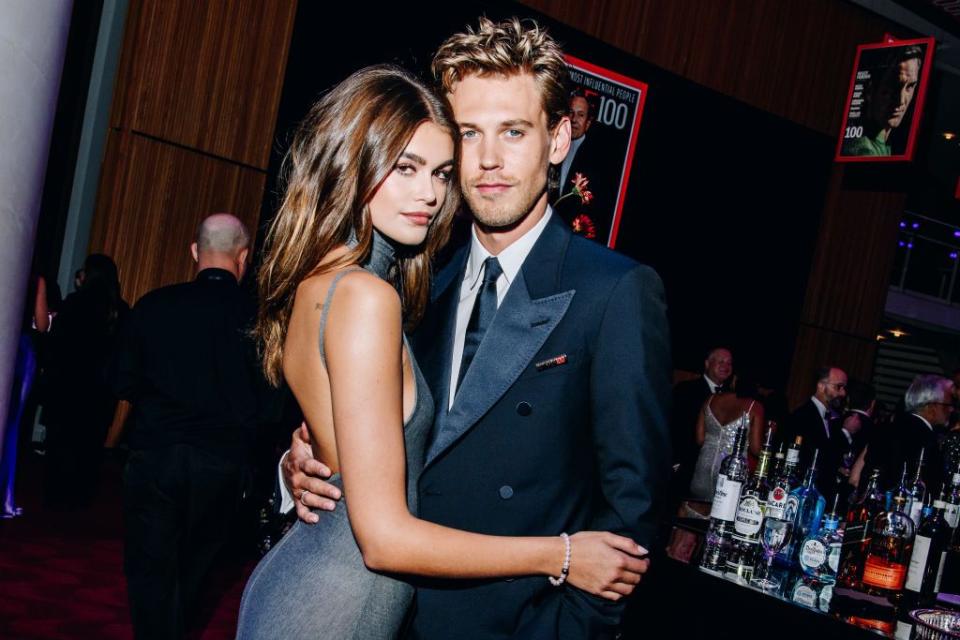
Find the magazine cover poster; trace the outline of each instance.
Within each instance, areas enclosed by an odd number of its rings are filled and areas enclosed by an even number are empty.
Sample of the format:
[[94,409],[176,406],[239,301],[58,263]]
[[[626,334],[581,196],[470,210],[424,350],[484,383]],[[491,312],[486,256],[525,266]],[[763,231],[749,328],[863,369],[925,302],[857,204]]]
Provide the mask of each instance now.
[[646,84],[571,56],[566,56],[571,81],[570,110],[572,137],[570,152],[559,168],[558,182],[551,191],[551,202],[555,211],[578,234],[614,248],[621,218],[647,89]]
[[837,147],[836,160],[844,162],[883,161],[908,161],[912,159],[932,62],[934,43],[932,38],[859,45],[848,93],[844,118]]

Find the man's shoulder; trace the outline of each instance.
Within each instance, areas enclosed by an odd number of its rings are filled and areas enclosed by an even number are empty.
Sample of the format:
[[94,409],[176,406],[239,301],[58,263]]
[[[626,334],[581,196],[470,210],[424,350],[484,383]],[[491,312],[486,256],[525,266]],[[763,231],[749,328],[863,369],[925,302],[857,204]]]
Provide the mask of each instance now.
[[659,276],[653,268],[630,257],[610,249],[596,242],[573,234],[566,255],[564,270],[568,277],[588,282],[592,290],[600,290],[613,287],[629,275],[646,285],[662,286]]
[[192,295],[196,287],[196,282],[185,282],[165,286],[149,291],[140,298],[135,305],[135,309],[140,312],[162,306],[171,304],[175,304]]

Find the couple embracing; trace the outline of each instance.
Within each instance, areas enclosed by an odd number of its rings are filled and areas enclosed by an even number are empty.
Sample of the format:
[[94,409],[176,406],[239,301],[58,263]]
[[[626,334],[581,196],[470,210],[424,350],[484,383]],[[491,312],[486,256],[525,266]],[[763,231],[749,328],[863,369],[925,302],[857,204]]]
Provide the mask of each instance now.
[[[267,240],[260,280],[261,306],[256,329],[268,378],[289,384],[306,419],[282,465],[288,499],[295,498],[300,521],[261,562],[245,587],[238,628],[238,638],[601,638],[615,635],[624,602],[645,572],[670,459],[665,415],[670,382],[669,341],[661,282],[652,270],[571,233],[547,205],[548,174],[562,162],[571,143],[566,67],[559,46],[535,23],[481,21],[478,27],[445,40],[432,62],[442,96],[397,67],[371,67],[355,73],[320,99],[301,126],[285,163],[286,193]],[[434,278],[430,262],[448,238],[461,195],[474,218],[470,240]]]

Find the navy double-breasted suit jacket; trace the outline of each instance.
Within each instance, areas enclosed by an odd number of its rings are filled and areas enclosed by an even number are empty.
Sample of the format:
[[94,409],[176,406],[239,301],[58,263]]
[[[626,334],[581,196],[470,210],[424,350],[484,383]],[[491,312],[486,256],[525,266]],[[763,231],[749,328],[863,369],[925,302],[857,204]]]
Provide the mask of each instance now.
[[[536,242],[506,294],[462,384],[452,409],[447,409],[456,312],[469,246],[462,249],[435,279],[433,302],[412,340],[417,358],[438,403],[434,430],[419,488],[419,517],[463,530],[498,535],[555,535],[583,530],[607,530],[627,535],[649,548],[654,538],[659,504],[669,472],[671,459],[668,417],[671,363],[662,284],[654,270],[571,233],[555,214]],[[410,634],[416,638],[572,638],[607,637],[616,627],[622,607],[568,587],[553,588],[543,576],[503,580],[420,580]],[[562,355],[563,364],[543,364]]]

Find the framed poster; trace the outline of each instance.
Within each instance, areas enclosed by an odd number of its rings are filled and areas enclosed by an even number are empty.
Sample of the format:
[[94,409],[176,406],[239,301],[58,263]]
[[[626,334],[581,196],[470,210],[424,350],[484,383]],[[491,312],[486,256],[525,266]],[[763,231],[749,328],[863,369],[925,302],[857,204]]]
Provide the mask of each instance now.
[[935,43],[933,37],[862,45],[858,47],[835,157],[837,162],[912,161],[930,74]]
[[559,185],[551,199],[555,211],[579,234],[615,248],[648,86],[644,83],[568,55],[566,59],[570,71],[571,87],[570,110],[573,138],[568,156],[559,167]]

